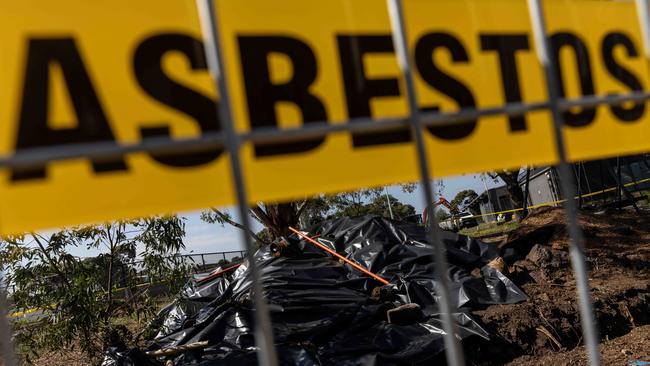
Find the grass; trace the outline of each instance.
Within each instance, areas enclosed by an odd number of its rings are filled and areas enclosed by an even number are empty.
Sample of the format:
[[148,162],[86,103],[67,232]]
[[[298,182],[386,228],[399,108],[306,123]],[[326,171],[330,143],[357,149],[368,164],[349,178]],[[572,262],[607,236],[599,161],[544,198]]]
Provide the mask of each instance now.
[[481,237],[490,235],[501,234],[505,234],[518,228],[520,223],[514,221],[510,221],[499,225],[495,222],[482,223],[475,227],[463,229],[459,231],[459,233],[467,236],[474,237]]

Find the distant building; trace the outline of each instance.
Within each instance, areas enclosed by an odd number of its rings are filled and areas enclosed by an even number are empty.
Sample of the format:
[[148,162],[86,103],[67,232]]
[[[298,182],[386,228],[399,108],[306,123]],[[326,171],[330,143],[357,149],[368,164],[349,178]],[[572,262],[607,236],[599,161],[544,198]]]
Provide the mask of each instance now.
[[[497,187],[491,188],[479,195],[478,199],[480,203],[480,207],[481,215],[514,209],[515,208],[508,191],[505,185]],[[486,222],[496,221],[496,215],[487,215],[482,217],[483,221]]]
[[[603,202],[614,201],[617,193],[615,189],[604,193],[598,193],[617,186],[618,168],[620,162],[620,172],[621,182],[629,192],[636,192],[650,190],[650,155],[643,154],[616,158],[604,159],[578,163],[572,165],[576,186],[576,191],[586,196],[583,200],[587,202],[599,201]],[[531,169],[530,173],[528,201],[528,207],[561,200],[564,198],[560,186],[559,175],[555,167],[542,167]],[[526,170],[521,170],[519,177],[519,184],[525,192]],[[554,206],[561,205],[557,202]]]
[[[558,173],[554,167],[531,168],[529,183],[528,206],[532,206],[551,202],[555,202],[562,199],[562,196],[559,187],[560,187]],[[525,192],[526,169],[521,171],[519,178],[519,183],[523,191]]]

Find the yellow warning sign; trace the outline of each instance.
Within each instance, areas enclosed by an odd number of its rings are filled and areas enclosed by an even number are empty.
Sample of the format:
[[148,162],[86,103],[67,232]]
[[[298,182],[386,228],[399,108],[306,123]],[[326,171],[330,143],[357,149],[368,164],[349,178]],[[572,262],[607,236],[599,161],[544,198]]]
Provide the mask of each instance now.
[[[2,5],[0,110],[0,153],[6,156],[46,147],[65,148],[77,143],[132,144],[153,137],[174,139],[193,138],[219,131],[217,94],[207,68],[195,1],[112,0],[83,3],[67,0],[54,3],[26,0]],[[315,123],[344,124],[359,118],[407,117],[407,101],[395,54],[385,0],[331,0],[318,2],[298,0],[214,0],[237,132],[274,129],[294,129]],[[0,232],[5,233],[235,203],[228,158],[221,148],[172,154],[134,153],[106,161],[89,158],[50,163],[26,169],[2,171],[0,189]],[[444,113],[466,109],[496,107],[509,103],[546,102],[547,95],[525,0],[410,0],[403,3],[419,106],[423,111]],[[294,199],[308,195],[418,179],[414,145],[407,127],[389,131],[366,133],[339,132],[295,141],[245,143],[242,156],[249,195],[254,201]],[[564,98],[623,93],[646,90],[650,82],[634,3],[592,0],[572,1],[544,1],[553,61],[559,67]],[[451,126],[428,126],[425,135],[431,167],[436,177],[557,161],[549,111],[534,111],[522,116],[490,116]],[[645,103],[570,109],[563,114],[569,155],[574,161],[650,150],[650,121]]]
[[[2,4],[0,14],[3,26],[0,41],[3,56],[0,60],[0,155],[20,154],[33,148],[58,147],[64,149],[78,143],[135,144],[148,137],[193,138],[219,130],[216,108],[217,96],[206,65],[200,26],[194,1],[143,1],[116,0],[93,2],[66,0],[55,2],[27,0]],[[168,155],[137,153],[106,161],[79,159],[52,163],[20,171],[2,170],[0,178],[0,232],[7,233],[196,208],[233,202],[227,155],[220,150],[213,149],[208,151]]]
[[[242,0],[238,1],[216,1],[237,125],[242,132],[270,126],[282,129],[324,120],[333,124],[359,117],[383,117],[406,116],[407,104],[394,51],[386,2],[381,0],[333,1],[323,2]],[[420,109],[427,111],[453,112],[463,108],[497,107],[507,103],[545,102],[547,97],[542,69],[535,55],[535,46],[526,2],[511,0],[404,0],[405,19]],[[342,133],[291,145],[250,145],[245,153],[247,170],[251,176],[250,189],[255,199],[284,198],[302,194],[417,179],[414,147],[407,129],[364,135]],[[586,1],[544,1],[554,60],[559,66],[565,98],[630,92],[648,88],[648,76],[634,2]],[[430,127],[425,132],[432,171],[438,176],[554,162],[556,158],[550,113],[544,110],[517,117],[486,117],[456,126]],[[648,150],[650,126],[645,104],[626,104],[617,107],[577,108],[564,113],[570,158],[583,159]],[[315,174],[295,174],[300,171],[319,172]]]

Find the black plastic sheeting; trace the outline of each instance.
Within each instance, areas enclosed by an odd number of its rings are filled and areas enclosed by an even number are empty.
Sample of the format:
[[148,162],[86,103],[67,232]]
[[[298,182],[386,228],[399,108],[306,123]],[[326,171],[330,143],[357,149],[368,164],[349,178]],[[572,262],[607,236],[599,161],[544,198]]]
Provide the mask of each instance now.
[[[383,284],[295,236],[287,239],[288,245],[265,247],[256,252],[255,257],[260,268],[265,297],[269,304],[277,351],[282,365],[371,365],[424,363],[444,350],[442,324],[438,313],[433,248],[427,243],[425,229],[414,224],[395,222],[375,215],[326,221],[308,229],[308,235],[317,236],[320,243],[355,261],[376,274],[391,282],[392,290],[382,297],[372,296],[372,290]],[[160,331],[147,351],[208,340],[209,346],[203,349],[187,351],[173,357],[174,365],[246,365],[256,363],[256,349],[252,331],[253,315],[251,285],[246,261],[231,276],[218,278],[199,286],[191,280],[183,291],[181,299],[162,310],[158,324]],[[479,336],[488,339],[488,334],[468,313],[472,307],[496,304],[509,304],[527,300],[526,295],[501,273],[486,264],[498,255],[497,247],[455,233],[443,232],[442,239],[447,248],[452,299],[460,309],[454,316],[458,324],[459,337]],[[102,365],[163,365],[165,360],[149,358],[141,350],[119,350],[110,348]],[[407,303],[417,303],[423,311],[423,316],[405,325],[390,324],[387,319],[386,311]]]

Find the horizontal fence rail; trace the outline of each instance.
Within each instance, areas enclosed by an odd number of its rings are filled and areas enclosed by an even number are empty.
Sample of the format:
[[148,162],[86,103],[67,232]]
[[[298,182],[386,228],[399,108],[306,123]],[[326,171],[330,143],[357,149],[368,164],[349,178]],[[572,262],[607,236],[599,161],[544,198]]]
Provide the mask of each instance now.
[[[205,272],[206,268],[213,267],[223,264],[240,262],[245,259],[247,251],[241,250],[239,251],[207,252],[201,253],[195,253],[166,257],[166,259],[173,259],[182,261],[184,263],[193,265],[191,270],[195,273]],[[144,261],[138,260],[126,263],[126,264],[131,266],[138,267]]]
[[[164,154],[172,155],[177,153],[200,152],[225,146],[223,133],[215,132],[206,132],[199,137],[171,139],[166,137],[148,137],[140,141],[129,144],[109,142],[83,143],[73,143],[61,146],[21,149],[19,153],[0,155],[0,168],[25,169],[41,166],[46,163],[84,158],[91,159],[107,159],[119,157],[125,154],[141,153]],[[277,142],[289,142],[304,139],[326,136],[333,133],[372,133],[393,131],[397,128],[409,128],[409,116],[400,118],[352,118],[345,121],[325,121],[315,122],[296,128],[256,128],[251,131],[243,131],[238,134],[238,139],[242,142],[264,143]],[[423,127],[438,127],[455,125],[483,117],[502,116],[518,116],[537,111],[550,111],[550,104],[546,101],[532,103],[507,103],[501,106],[481,108],[462,108],[455,112],[436,112],[420,111],[417,117]],[[632,102],[644,102],[650,100],[650,92],[632,92],[623,94],[599,96],[593,95],[577,98],[558,98],[559,111],[566,111],[576,107],[594,107],[602,105],[620,105]]]

